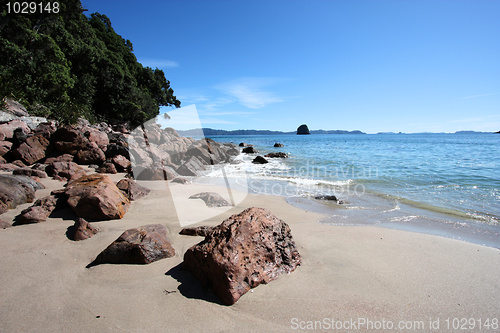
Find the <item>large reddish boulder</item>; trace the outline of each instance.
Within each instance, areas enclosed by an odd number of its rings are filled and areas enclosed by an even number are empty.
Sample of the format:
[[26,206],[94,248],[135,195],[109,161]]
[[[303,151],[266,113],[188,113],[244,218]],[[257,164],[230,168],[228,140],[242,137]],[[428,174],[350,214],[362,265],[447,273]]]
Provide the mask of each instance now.
[[19,168],[14,170],[13,171],[13,175],[23,175],[33,177],[43,178],[47,178],[47,173],[41,170],[29,168]]
[[89,266],[92,266],[105,263],[118,264],[147,264],[162,259],[171,257],[175,255],[175,251],[170,242],[167,236],[167,230],[165,226],[160,224],[151,224],[132,229],[126,231],[103,251],[97,257]]
[[17,216],[16,221],[20,224],[26,224],[44,222],[56,208],[58,202],[58,198],[54,195],[49,195],[49,196],[36,200],[34,204],[21,212],[21,214]]
[[81,217],[88,220],[102,220],[121,219],[125,214],[130,206],[130,202],[116,186],[108,176],[100,174],[89,175],[70,181],[67,186],[65,193],[68,199],[68,203],[77,216]]
[[49,145],[50,141],[42,135],[36,135],[27,138],[25,142],[24,142],[14,149],[11,150],[13,159],[19,159],[27,165],[31,165],[45,158],[47,149]]
[[211,230],[203,241],[187,250],[184,256],[184,267],[191,272],[201,283],[204,287],[208,287],[227,305],[233,304],[246,292],[262,283],[267,283],[277,278],[281,274],[292,272],[300,264],[301,259],[291,234],[289,226],[266,209],[251,207],[238,214],[233,215]]
[[87,174],[82,167],[77,164],[73,162],[53,162],[47,166],[45,170],[47,174],[55,179],[60,180],[71,180],[79,178]]

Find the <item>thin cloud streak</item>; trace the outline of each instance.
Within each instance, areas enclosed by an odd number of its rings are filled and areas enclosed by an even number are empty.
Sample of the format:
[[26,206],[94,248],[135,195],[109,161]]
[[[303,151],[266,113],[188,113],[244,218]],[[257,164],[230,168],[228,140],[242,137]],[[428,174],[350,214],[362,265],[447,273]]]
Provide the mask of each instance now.
[[243,78],[235,80],[217,86],[216,88],[228,95],[236,99],[239,103],[248,108],[253,109],[259,109],[273,103],[283,102],[283,99],[275,95],[270,91],[263,90],[263,89],[280,81],[280,79],[274,78]]
[[175,61],[170,60],[158,59],[141,59],[139,60],[138,60],[142,65],[146,67],[157,68],[161,69],[164,68],[172,68],[179,67],[179,63]]
[[461,100],[466,99],[470,99],[482,97],[496,95],[500,94],[499,92],[495,92],[497,93],[492,93],[476,95],[469,96],[461,98],[458,98]]

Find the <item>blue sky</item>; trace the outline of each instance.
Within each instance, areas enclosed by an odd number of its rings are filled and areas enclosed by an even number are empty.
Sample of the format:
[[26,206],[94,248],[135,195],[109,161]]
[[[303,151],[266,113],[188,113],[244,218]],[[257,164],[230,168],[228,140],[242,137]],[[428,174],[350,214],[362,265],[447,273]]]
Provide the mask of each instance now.
[[163,69],[183,107],[195,104],[203,126],[219,129],[263,129],[292,131],[305,122],[311,129],[357,129],[370,133],[385,131],[420,132],[453,132],[459,130],[500,131],[500,1],[420,0],[314,1],[173,1],[81,0],[85,9],[107,15],[117,33],[132,41],[136,58],[145,65]]

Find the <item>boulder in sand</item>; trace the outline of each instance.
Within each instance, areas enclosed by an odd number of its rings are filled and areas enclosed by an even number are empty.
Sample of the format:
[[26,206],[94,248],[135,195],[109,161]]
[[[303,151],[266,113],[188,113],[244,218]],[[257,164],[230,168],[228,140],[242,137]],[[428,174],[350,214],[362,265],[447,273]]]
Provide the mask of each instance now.
[[21,214],[16,217],[16,222],[19,224],[27,224],[44,222],[56,208],[58,202],[58,198],[54,195],[50,195],[43,198],[36,200],[33,205],[22,211]]
[[143,197],[150,193],[150,190],[138,184],[133,180],[129,179],[121,179],[116,185],[125,195],[130,201],[133,201]]
[[73,227],[74,231],[73,240],[78,241],[84,240],[90,238],[96,234],[100,231],[98,228],[94,227],[84,219],[83,218],[79,218],[79,219],[75,221],[75,223]]
[[89,220],[104,220],[121,219],[125,214],[130,206],[130,202],[116,186],[108,176],[100,174],[95,174],[82,177],[69,182],[65,191],[68,203],[77,216]]
[[190,196],[189,199],[202,199],[208,207],[217,207],[230,206],[230,205],[222,196],[217,193],[213,192],[203,192]]
[[127,230],[117,239],[98,255],[94,261],[88,267],[106,263],[115,264],[148,264],[158,260],[171,257],[175,255],[175,251],[170,242],[167,236],[167,230],[165,226],[160,224],[151,224]]
[[30,177],[21,175],[0,175],[0,214],[2,214],[9,209],[14,208],[21,204],[34,201],[36,190],[45,188],[44,186]]
[[183,267],[190,271],[201,283],[205,287],[209,287],[220,299],[225,304],[232,305],[246,292],[262,283],[267,283],[277,278],[282,274],[290,273],[300,264],[301,258],[291,234],[289,226],[266,209],[252,207],[230,217],[212,230],[203,241],[187,250],[184,256]]

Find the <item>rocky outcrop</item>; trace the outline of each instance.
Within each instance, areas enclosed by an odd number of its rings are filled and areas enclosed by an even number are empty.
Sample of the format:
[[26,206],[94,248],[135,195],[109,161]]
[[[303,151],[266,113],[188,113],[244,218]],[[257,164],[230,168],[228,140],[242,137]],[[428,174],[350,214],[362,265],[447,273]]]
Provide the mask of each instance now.
[[202,199],[208,207],[217,207],[230,206],[230,205],[222,196],[217,193],[213,192],[203,192],[190,196],[189,199]]
[[138,184],[133,180],[129,179],[121,179],[116,185],[118,189],[120,189],[129,200],[132,201],[139,199],[145,196],[150,193],[150,190]]
[[183,267],[190,271],[201,283],[205,287],[210,288],[220,299],[225,304],[232,305],[246,292],[262,283],[267,283],[277,278],[282,274],[290,273],[300,264],[301,259],[288,225],[265,209],[252,207],[230,217],[216,227],[206,236],[205,240],[187,250],[184,256]]
[[96,234],[100,231],[99,229],[93,226],[84,219],[80,218],[75,221],[75,223],[73,227],[74,232],[73,236],[73,240],[78,241],[84,240],[90,238]]
[[269,163],[265,158],[259,155],[260,156],[255,157],[253,161],[251,162],[254,164],[264,164]]
[[70,181],[67,186],[65,193],[69,205],[77,216],[89,220],[104,220],[121,219],[125,214],[130,206],[130,202],[111,180],[108,176],[100,174],[89,175]]
[[212,231],[214,227],[206,226],[197,226],[199,227],[194,227],[184,228],[178,233],[182,235],[195,236],[200,236],[205,237]]
[[126,231],[103,251],[97,257],[89,266],[93,266],[106,263],[115,264],[148,264],[158,260],[171,257],[175,255],[175,251],[170,242],[167,236],[167,230],[165,226],[160,224],[151,224],[132,229]]
[[281,143],[276,143],[275,142],[274,147],[283,147],[285,146]]
[[288,158],[288,155],[286,153],[282,152],[271,152],[273,153],[269,153],[263,156],[270,158]]
[[0,175],[0,214],[2,214],[9,209],[15,208],[19,205],[25,203],[33,202],[36,190],[44,188],[43,185],[27,176],[15,175]]
[[301,125],[297,128],[297,135],[309,135],[310,133],[310,132],[307,125],[305,124]]
[[22,211],[21,214],[16,217],[16,222],[19,224],[26,224],[37,223],[46,221],[49,216],[55,209],[58,203],[58,198],[54,195],[50,195],[43,198],[36,200],[32,206]]

